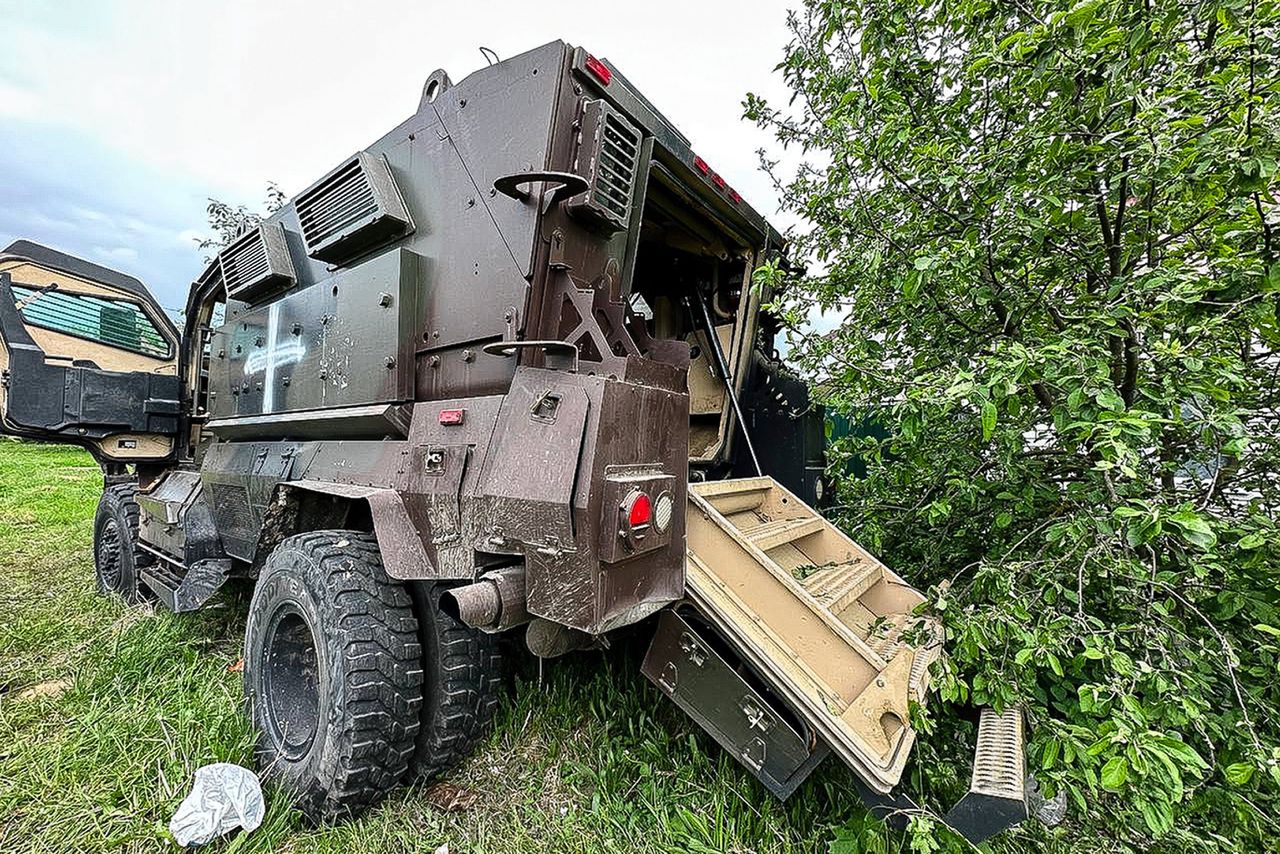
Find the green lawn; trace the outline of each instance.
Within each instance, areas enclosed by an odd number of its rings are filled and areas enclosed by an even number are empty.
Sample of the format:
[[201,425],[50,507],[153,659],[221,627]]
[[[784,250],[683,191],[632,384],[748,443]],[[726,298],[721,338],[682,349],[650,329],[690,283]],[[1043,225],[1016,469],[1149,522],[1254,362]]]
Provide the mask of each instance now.
[[[165,827],[198,766],[217,760],[251,765],[251,734],[241,713],[240,676],[227,670],[239,657],[246,593],[223,594],[217,608],[182,617],[97,596],[92,581],[91,522],[101,482],[98,469],[82,450],[0,441],[0,852],[174,850]],[[452,852],[743,851],[826,851],[840,826],[873,844],[870,850],[896,850],[901,843],[865,818],[838,763],[829,762],[785,806],[777,802],[640,676],[636,644],[625,644],[606,653],[584,653],[542,666],[522,660],[492,736],[482,751],[455,773],[450,782],[479,791],[477,804],[459,813],[432,810],[421,787],[406,789],[360,821],[321,830],[305,828],[278,793],[267,789],[268,818],[257,832],[210,845],[214,852],[283,851],[432,851],[447,842]]]

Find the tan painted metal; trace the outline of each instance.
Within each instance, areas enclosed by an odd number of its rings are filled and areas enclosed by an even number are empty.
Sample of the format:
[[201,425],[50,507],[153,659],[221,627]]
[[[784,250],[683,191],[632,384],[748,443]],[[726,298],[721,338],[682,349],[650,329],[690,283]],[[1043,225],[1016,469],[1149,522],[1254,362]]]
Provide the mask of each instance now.
[[687,538],[687,595],[773,686],[825,739],[835,752],[873,788],[886,794],[899,780],[916,735],[909,725],[909,704],[925,702],[929,666],[941,653],[941,631],[935,619],[912,614],[925,597],[770,477],[690,484]]
[[[147,372],[162,375],[177,374],[177,348],[171,340],[171,351],[169,357],[154,357],[117,348],[27,323],[23,325],[44,354],[46,363],[68,363],[74,359],[91,361],[104,370],[124,372]],[[0,272],[9,273],[16,284],[40,289],[56,282],[60,293],[99,296],[125,300],[137,306],[150,318],[151,314],[146,305],[124,291],[21,259],[0,260]],[[152,459],[162,459],[170,455],[174,441],[173,437],[151,434],[120,433],[92,442],[106,459],[124,462]],[[9,367],[9,354],[5,346],[0,346],[0,372]],[[0,384],[0,418],[7,408],[7,389]]]

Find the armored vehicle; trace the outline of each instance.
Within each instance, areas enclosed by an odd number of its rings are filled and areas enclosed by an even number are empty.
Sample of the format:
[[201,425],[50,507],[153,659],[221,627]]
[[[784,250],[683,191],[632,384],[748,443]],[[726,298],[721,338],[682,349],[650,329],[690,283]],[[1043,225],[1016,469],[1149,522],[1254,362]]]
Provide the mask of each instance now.
[[[897,787],[914,740],[909,706],[923,702],[941,638],[917,591],[822,518],[823,416],[775,352],[776,322],[760,309],[774,294],[751,283],[754,268],[785,250],[780,236],[611,63],[560,41],[476,71],[455,85],[442,70],[428,77],[415,113],[222,249],[191,287],[180,333],[139,280],[26,241],[0,255],[0,416],[6,433],[85,446],[103,467],[105,487],[94,523],[95,575],[101,591],[182,611],[198,609],[231,577],[254,579],[245,636],[244,684],[264,770],[285,783],[306,815],[317,822],[361,812],[404,779],[443,774],[483,737],[501,687],[499,632],[518,632],[531,654],[548,657],[591,646],[626,626],[653,637],[642,670],[776,795],[786,798],[830,752],[846,765],[867,801],[888,814],[914,808]],[[1020,715],[982,710],[972,789],[948,819],[971,838],[979,839],[1025,816]]]

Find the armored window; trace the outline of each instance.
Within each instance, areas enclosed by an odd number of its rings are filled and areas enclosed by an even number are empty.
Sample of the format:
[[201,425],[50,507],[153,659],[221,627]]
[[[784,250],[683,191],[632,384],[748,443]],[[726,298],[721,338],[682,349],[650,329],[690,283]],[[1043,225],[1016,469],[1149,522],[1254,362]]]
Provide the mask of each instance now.
[[170,357],[170,346],[155,324],[137,304],[128,301],[56,290],[39,290],[13,284],[12,290],[23,320],[28,324],[125,350],[160,359]]

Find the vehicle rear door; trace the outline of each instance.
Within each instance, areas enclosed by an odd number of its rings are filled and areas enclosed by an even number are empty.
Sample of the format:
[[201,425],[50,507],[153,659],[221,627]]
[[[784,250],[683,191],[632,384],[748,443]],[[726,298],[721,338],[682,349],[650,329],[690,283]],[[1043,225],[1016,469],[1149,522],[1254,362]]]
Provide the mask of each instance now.
[[178,372],[179,333],[149,291],[136,279],[28,241],[17,241],[0,254],[0,432],[48,441],[82,444],[103,464],[163,460],[174,455],[181,399]]

